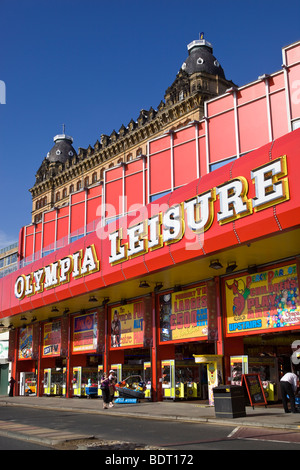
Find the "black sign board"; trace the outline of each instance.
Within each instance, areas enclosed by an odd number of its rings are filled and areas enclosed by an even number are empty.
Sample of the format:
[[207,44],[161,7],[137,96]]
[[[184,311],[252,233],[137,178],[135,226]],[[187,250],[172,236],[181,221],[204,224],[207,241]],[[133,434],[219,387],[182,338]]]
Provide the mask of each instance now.
[[250,405],[254,407],[256,405],[267,405],[267,403],[259,374],[243,374],[241,384],[246,390],[249,400]]

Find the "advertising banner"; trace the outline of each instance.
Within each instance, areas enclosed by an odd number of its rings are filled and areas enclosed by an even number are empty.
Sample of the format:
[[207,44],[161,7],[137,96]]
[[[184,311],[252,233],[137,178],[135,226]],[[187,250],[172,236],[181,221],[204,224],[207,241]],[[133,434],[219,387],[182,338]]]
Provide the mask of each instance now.
[[43,357],[53,357],[60,356],[61,350],[61,321],[50,322],[45,324],[43,330],[43,340],[42,353]]
[[207,287],[204,285],[188,290],[181,291],[171,294],[167,294],[160,296],[160,342],[171,341],[186,340],[191,338],[200,337],[206,338],[208,333],[207,322],[208,313],[207,304]]
[[229,280],[225,280],[226,311],[227,317],[227,327],[226,331],[228,336],[232,334],[248,334],[252,332],[259,332],[263,331],[274,332],[284,328],[300,328],[300,305],[297,268],[295,264],[288,265],[268,270],[251,275],[238,276]]
[[141,301],[122,306],[112,307],[111,310],[111,348],[128,347],[140,346],[143,345],[144,339],[144,329],[145,325],[144,316],[144,302]]
[[73,332],[72,349],[73,353],[78,353],[88,351],[96,352],[97,346],[97,311],[86,314],[77,315],[73,319]]
[[21,328],[20,327],[19,340],[19,360],[30,359],[32,359],[33,355],[33,329],[32,325]]

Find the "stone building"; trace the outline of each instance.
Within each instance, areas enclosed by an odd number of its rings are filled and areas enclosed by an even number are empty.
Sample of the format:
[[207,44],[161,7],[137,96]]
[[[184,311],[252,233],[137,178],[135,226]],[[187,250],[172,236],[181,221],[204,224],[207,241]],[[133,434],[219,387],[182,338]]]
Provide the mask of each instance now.
[[102,134],[92,148],[91,144],[87,149],[81,148],[76,152],[73,146],[73,138],[63,133],[54,137],[54,145],[45,158],[37,172],[35,184],[30,190],[32,197],[32,222],[39,222],[42,217],[42,213],[53,208],[68,204],[70,194],[89,186],[97,184],[102,180],[104,170],[121,163],[130,161],[139,156],[147,153],[147,141],[162,134],[167,130],[174,130],[192,121],[202,119],[204,114],[204,102],[223,93],[234,85],[231,81],[226,79],[224,71],[220,64],[213,54],[213,48],[211,43],[203,38],[192,42],[187,46],[188,56],[182,65],[173,83],[168,87],[162,100],[156,109],[142,110],[136,120],[131,119],[127,126],[123,124],[118,131],[113,130],[110,135]]

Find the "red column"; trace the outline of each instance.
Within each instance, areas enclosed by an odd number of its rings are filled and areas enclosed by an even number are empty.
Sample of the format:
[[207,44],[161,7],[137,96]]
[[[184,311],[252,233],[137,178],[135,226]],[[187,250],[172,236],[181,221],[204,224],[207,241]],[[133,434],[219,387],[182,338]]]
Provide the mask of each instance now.
[[160,372],[160,367],[158,355],[158,340],[157,342],[158,335],[159,325],[157,321],[156,306],[156,297],[154,291],[152,294],[152,338],[151,361],[151,371],[152,375],[151,380],[151,395],[152,401],[162,401],[162,392],[161,383],[159,379],[161,375]]
[[73,391],[72,384],[71,361],[72,346],[71,339],[71,318],[69,314],[68,319],[68,347],[66,361],[66,398],[71,398],[72,396],[72,389]]
[[105,325],[105,342],[103,354],[103,366],[104,372],[108,372],[109,370],[109,342],[108,327],[109,324],[108,319],[108,313],[109,311],[108,306],[106,303],[104,307]]
[[42,396],[43,394],[43,386],[42,382],[43,378],[43,371],[41,370],[41,366],[42,346],[42,323],[40,323],[39,326],[39,333],[38,331],[39,338],[38,343],[39,341],[38,348],[38,356],[37,365],[36,392],[38,397]]
[[218,337],[216,343],[216,354],[221,355],[225,354],[224,353],[224,341],[223,334],[222,319],[221,298],[221,290],[220,281],[221,281],[219,277],[215,277],[215,287],[216,303],[217,325]]

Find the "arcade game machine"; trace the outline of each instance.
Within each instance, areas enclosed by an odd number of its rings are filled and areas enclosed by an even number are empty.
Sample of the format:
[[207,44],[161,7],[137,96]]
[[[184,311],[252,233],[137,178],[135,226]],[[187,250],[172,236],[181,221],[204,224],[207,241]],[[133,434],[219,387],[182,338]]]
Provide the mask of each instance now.
[[101,383],[101,379],[103,375],[104,370],[104,366],[102,365],[98,365],[98,396],[101,397],[102,397]]
[[[163,398],[166,399],[171,399],[175,400],[176,396],[175,389],[175,360],[164,360],[161,362],[162,378],[162,382]],[[182,387],[179,387],[179,391],[184,394],[184,389],[182,392]]]
[[34,372],[21,372],[20,375],[20,395],[23,396],[30,396],[36,395],[36,376]]
[[98,392],[98,371],[96,367],[83,367],[79,366],[77,367],[73,367],[73,395],[76,397],[86,397],[97,396]]
[[201,367],[193,362],[191,364],[181,360],[176,360],[163,360],[161,364],[162,370],[162,379],[163,397],[167,399],[192,399],[201,398],[202,395],[201,390]]
[[145,399],[146,397],[149,401],[151,398],[151,371],[151,362],[144,362],[144,369],[143,380],[145,384],[146,388],[145,393]]
[[231,385],[241,385],[242,375],[247,374],[248,374],[248,356],[246,355],[242,355],[238,356],[231,356],[230,359],[230,367],[231,375],[230,373],[231,381]]
[[196,363],[201,364],[206,364],[207,370],[208,389],[208,393],[209,405],[213,407],[214,403],[213,388],[223,383],[222,360],[222,355],[194,355]]
[[63,378],[63,373],[62,369],[56,369],[46,368],[48,369],[44,369],[44,382],[43,386],[44,390],[44,395],[49,396],[57,396],[62,395],[62,391],[63,387],[62,388]]

